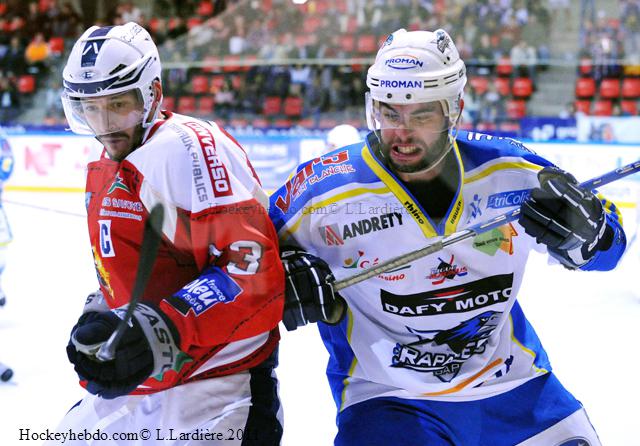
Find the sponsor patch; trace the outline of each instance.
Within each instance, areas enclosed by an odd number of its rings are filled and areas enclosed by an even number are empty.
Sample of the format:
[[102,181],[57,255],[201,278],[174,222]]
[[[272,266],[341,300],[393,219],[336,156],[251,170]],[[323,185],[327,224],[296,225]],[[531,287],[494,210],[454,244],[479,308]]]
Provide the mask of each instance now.
[[469,218],[467,222],[468,223],[469,223],[473,220],[482,215],[481,205],[482,199],[478,194],[474,194],[473,200],[469,205]]
[[[362,270],[377,266],[379,262],[378,256],[372,259],[366,256],[364,251],[358,249],[357,255],[344,259],[342,267],[345,269],[360,269]],[[406,278],[406,274],[399,271],[411,268],[411,265],[405,265],[400,267],[399,267],[378,275],[377,277],[383,280],[392,282],[404,280]]]
[[131,192],[128,187],[124,182],[119,172],[118,172],[113,182],[109,188],[107,194],[110,194],[117,190],[122,190],[130,194]]
[[399,55],[385,60],[385,65],[393,69],[400,70],[406,70],[413,69],[419,67],[423,67],[424,62],[420,61],[416,56],[410,55]]
[[423,84],[422,80],[398,79],[399,80],[391,79],[393,80],[383,79],[380,83],[381,87],[401,89],[409,89],[418,88],[423,89]]
[[507,224],[487,232],[478,235],[473,239],[472,246],[476,249],[488,255],[494,256],[499,249],[510,255],[513,255],[514,251],[513,244],[513,237],[519,235],[511,223]]
[[228,304],[235,301],[238,295],[242,292],[242,288],[229,276],[221,271],[220,267],[213,267],[206,270],[200,277],[186,285],[180,290],[173,295],[188,305],[187,311],[185,313],[184,308],[178,309],[186,315],[189,309],[193,310],[196,316],[198,316],[217,304],[222,303]]
[[384,312],[406,317],[426,316],[442,314],[461,313],[475,310],[497,304],[505,303],[510,299],[513,283],[513,274],[505,274],[485,278],[458,286],[407,295],[395,294],[382,289],[380,295],[382,308]]
[[520,206],[527,198],[529,195],[530,189],[523,189],[521,190],[515,190],[509,191],[493,194],[488,197],[487,204],[487,208],[491,208],[498,209],[508,207]]
[[356,238],[360,236],[402,225],[404,220],[401,212],[392,212],[345,224],[341,227],[336,223],[329,225],[319,227],[322,238],[326,246],[343,245],[345,240]]
[[445,279],[452,280],[458,277],[462,277],[467,275],[468,271],[466,266],[457,265],[454,260],[454,256],[452,253],[450,260],[447,262],[439,257],[440,262],[438,266],[431,269],[430,274],[426,277],[431,280],[433,285],[438,285],[443,283]]

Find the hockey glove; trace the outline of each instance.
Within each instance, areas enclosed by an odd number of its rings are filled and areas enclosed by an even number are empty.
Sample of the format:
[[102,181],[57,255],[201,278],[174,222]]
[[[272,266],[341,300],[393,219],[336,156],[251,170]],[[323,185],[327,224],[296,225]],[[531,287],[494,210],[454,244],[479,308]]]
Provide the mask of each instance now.
[[138,304],[133,314],[132,320],[117,346],[113,360],[103,362],[94,357],[102,344],[108,340],[118,325],[126,310],[127,305],[111,311],[88,312],[82,315],[71,333],[71,338],[67,347],[67,356],[81,380],[87,381],[87,390],[91,393],[109,399],[128,394],[150,377],[171,369],[179,352],[178,346],[179,340],[176,329],[171,321],[158,310],[147,304]]
[[532,189],[529,198],[522,204],[519,222],[528,234],[547,246],[549,253],[569,269],[575,269],[587,263],[595,254],[597,250],[607,250],[611,244],[613,234],[606,223],[606,216],[601,202],[592,192],[581,187],[572,175],[555,167],[546,167],[537,174],[541,187]]
[[332,272],[326,262],[319,258],[295,247],[281,247],[281,258],[285,272],[285,301],[283,323],[288,331],[294,330],[298,327],[314,322],[323,321],[330,323],[337,323],[342,319],[347,305],[342,298],[333,290],[332,283],[334,279]]

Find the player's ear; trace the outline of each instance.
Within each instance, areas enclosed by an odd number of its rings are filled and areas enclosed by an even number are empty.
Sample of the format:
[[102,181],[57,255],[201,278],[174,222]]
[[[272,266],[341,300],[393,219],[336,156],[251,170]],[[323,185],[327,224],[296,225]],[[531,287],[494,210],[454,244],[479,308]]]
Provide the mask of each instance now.
[[162,85],[159,79],[155,79],[152,84],[152,96],[153,94],[152,112],[148,115],[151,117],[156,116],[156,108],[160,107],[163,98]]

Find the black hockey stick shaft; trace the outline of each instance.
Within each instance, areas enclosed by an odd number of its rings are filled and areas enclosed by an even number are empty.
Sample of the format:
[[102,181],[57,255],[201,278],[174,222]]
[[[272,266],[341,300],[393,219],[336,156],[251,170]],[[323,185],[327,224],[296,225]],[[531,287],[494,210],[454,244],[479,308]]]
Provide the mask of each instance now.
[[147,283],[150,277],[156,259],[162,236],[162,227],[164,219],[164,207],[160,204],[156,204],[152,209],[145,223],[138,265],[137,274],[127,310],[123,318],[119,323],[116,329],[105,343],[101,345],[96,355],[97,359],[103,362],[113,360],[119,342],[131,320],[134,311],[146,288]]
[[[378,275],[384,273],[441,250],[445,247],[486,232],[518,219],[520,212],[520,207],[513,210],[445,237],[420,249],[398,256],[359,273],[333,283],[334,290],[338,291]],[[640,160],[634,162],[611,171],[585,182],[581,183],[581,187],[591,190],[597,187],[605,185],[640,171]]]

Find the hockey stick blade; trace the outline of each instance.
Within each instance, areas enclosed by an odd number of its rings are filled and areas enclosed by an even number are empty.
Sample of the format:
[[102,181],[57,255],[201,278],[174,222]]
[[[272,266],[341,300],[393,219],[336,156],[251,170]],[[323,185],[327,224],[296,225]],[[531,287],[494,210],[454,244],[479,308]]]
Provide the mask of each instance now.
[[155,263],[162,236],[162,227],[164,219],[164,209],[162,204],[156,204],[152,209],[145,223],[138,265],[137,274],[127,310],[124,316],[116,329],[105,343],[101,345],[96,355],[97,360],[104,362],[113,360],[119,342],[131,320],[134,311],[145,289]]
[[[376,266],[333,283],[333,290],[338,291],[409,263],[413,261],[439,251],[445,247],[491,230],[518,219],[520,207],[513,210],[445,237],[420,249],[396,257],[381,263]],[[613,170],[602,175],[582,183],[580,186],[590,190],[610,183],[640,171],[640,160]]]

